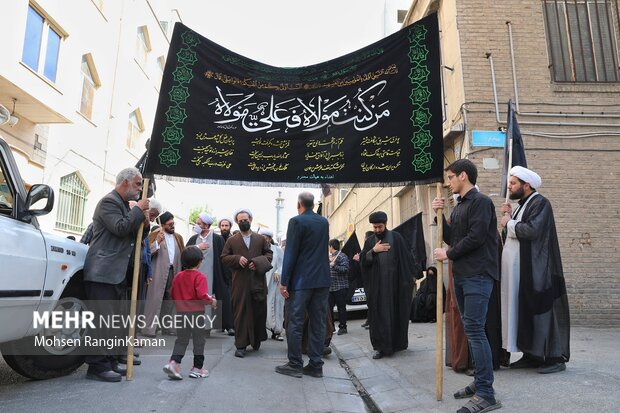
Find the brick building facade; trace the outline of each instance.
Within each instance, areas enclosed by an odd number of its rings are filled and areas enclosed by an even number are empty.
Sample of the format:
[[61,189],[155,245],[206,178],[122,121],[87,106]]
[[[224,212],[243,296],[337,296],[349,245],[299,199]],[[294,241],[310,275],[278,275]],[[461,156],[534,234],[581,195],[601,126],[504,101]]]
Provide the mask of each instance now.
[[[479,185],[496,203],[498,215],[501,202],[499,183],[503,161],[503,148],[472,145],[473,131],[495,131],[506,126],[507,102],[511,98],[516,104],[529,167],[541,175],[543,182],[540,192],[551,200],[554,210],[568,291],[573,325],[620,326],[620,277],[617,265],[620,260],[620,208],[617,201],[620,191],[616,180],[620,172],[620,49],[620,2],[613,0],[595,2],[530,0],[503,2],[487,0],[418,0],[413,2],[404,25],[437,11],[440,21],[444,112],[444,143],[446,164],[458,158],[469,158],[480,168]],[[431,223],[433,216],[430,203],[436,192],[435,186],[424,185],[385,189],[355,187],[348,191],[335,191],[323,201],[332,226],[332,236],[344,236],[342,223],[354,223],[361,234],[368,229],[367,215],[375,209],[384,209],[390,216],[390,228],[422,211],[426,225],[427,253],[431,262],[436,229]]]

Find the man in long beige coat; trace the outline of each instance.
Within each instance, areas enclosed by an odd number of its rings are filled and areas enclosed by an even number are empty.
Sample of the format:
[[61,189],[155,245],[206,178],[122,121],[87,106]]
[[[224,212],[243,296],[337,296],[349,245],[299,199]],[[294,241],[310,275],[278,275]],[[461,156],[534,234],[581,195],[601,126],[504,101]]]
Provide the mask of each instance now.
[[182,236],[175,232],[174,217],[170,212],[165,212],[160,216],[161,228],[149,234],[149,243],[151,247],[153,275],[152,280],[148,286],[145,308],[145,326],[142,330],[142,335],[149,337],[155,337],[158,325],[162,327],[162,333],[174,334],[174,330],[164,323],[172,324],[170,317],[163,317],[173,313],[173,303],[170,298],[170,290],[174,275],[181,270],[181,254],[184,244]]
[[241,210],[236,213],[234,218],[241,231],[228,239],[221,255],[222,263],[232,269],[232,299],[235,334],[236,357],[244,358],[247,346],[251,344],[255,351],[259,350],[261,342],[267,339],[266,327],[267,305],[267,288],[265,274],[270,268],[273,254],[269,243],[260,235],[251,231],[252,216],[249,210]]

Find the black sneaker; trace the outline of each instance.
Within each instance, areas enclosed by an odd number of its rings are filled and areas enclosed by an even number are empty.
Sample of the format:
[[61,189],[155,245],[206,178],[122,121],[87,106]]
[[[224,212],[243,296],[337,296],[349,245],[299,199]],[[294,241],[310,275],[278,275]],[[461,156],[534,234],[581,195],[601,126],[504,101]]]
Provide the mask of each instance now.
[[122,379],[122,375],[111,370],[107,371],[99,372],[95,372],[87,371],[86,377],[87,379],[96,380],[107,382],[120,382]]
[[301,378],[303,375],[303,369],[301,368],[296,368],[291,366],[290,363],[288,363],[283,365],[275,367],[275,371],[280,374],[286,375],[297,378]]
[[322,367],[314,367],[309,364],[308,364],[302,368],[303,375],[307,375],[312,377],[319,378],[323,377],[323,371]]
[[346,334],[348,333],[346,325],[345,327],[340,327],[337,333],[337,335],[341,335]]

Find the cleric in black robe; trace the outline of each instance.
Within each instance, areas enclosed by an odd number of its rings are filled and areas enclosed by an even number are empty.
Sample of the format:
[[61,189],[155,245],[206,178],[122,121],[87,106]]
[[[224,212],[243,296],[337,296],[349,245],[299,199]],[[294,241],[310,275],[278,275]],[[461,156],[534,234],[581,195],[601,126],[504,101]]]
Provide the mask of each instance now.
[[386,228],[387,216],[385,212],[377,211],[370,215],[369,220],[373,227],[374,234],[366,239],[363,250],[360,254],[360,262],[368,284],[364,286],[368,292],[368,315],[370,327],[370,338],[375,353],[372,358],[377,359],[408,347],[408,329],[413,287],[414,259],[402,236]]
[[[533,171],[520,166],[516,166],[511,169],[508,187],[511,199],[518,200],[519,205],[514,215],[510,204],[506,203],[502,207],[503,216],[501,223],[506,230],[507,239],[504,248],[502,264],[502,281],[506,277],[518,277],[518,293],[516,303],[518,312],[516,342],[518,349],[525,354],[522,359],[512,364],[511,368],[539,367],[539,373],[554,373],[565,369],[565,363],[570,359],[570,321],[568,300],[553,212],[549,200],[535,191],[542,183],[540,176]],[[517,259],[510,266],[504,261],[508,253]],[[514,247],[509,247],[509,240],[516,240],[519,244]]]

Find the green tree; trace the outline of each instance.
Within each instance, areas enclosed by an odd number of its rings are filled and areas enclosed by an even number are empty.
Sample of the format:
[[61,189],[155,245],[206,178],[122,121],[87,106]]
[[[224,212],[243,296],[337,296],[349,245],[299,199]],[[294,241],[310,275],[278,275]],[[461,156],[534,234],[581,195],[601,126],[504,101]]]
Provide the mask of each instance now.
[[[194,224],[199,214],[205,212],[210,215],[211,215],[211,211],[207,204],[203,207],[196,207],[191,209],[189,215],[188,222],[192,224]],[[214,222],[216,225],[217,221],[216,217],[212,217],[214,218]]]

